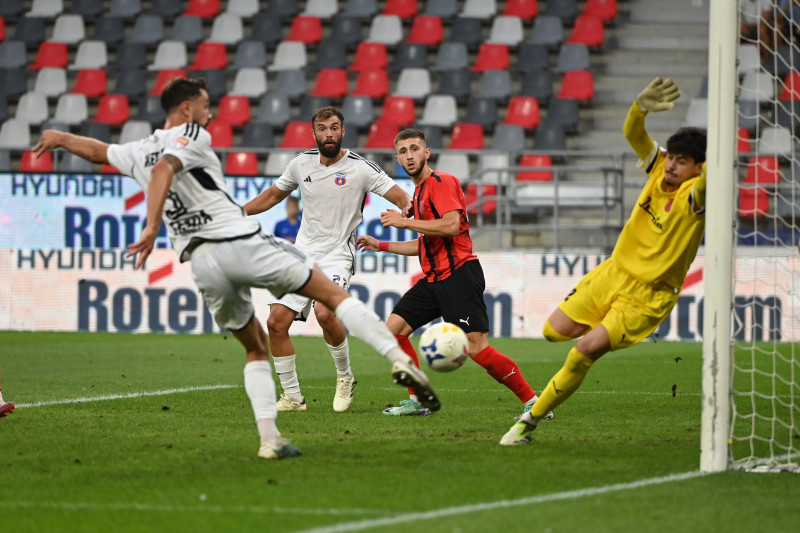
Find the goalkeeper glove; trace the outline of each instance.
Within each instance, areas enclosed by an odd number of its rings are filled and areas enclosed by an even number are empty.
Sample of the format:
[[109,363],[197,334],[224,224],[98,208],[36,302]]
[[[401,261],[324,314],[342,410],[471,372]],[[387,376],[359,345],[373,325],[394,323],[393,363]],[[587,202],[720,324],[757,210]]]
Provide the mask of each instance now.
[[662,77],[657,77],[637,96],[636,101],[641,109],[646,112],[655,112],[669,110],[673,108],[673,101],[680,97],[680,92],[678,86],[670,79],[662,80]]

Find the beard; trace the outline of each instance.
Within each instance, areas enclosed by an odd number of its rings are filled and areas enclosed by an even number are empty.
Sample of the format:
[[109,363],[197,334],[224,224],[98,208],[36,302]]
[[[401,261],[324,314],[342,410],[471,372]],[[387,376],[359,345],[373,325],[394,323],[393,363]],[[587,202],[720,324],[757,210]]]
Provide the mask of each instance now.
[[338,142],[333,140],[333,145],[326,145],[325,143],[321,143],[318,139],[316,142],[318,148],[321,155],[327,158],[332,158],[337,156],[340,152],[342,143],[341,139]]

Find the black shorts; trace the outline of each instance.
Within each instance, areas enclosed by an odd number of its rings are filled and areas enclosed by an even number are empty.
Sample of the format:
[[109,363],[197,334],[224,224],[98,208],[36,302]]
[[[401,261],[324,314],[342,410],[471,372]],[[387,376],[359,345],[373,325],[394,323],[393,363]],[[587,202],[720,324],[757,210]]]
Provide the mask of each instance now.
[[471,260],[464,264],[449,277],[442,281],[430,282],[424,277],[405,293],[394,308],[393,313],[401,317],[415,330],[441,316],[445,321],[458,325],[466,332],[489,332],[488,312],[483,297],[485,286],[485,280],[482,268],[478,260]]

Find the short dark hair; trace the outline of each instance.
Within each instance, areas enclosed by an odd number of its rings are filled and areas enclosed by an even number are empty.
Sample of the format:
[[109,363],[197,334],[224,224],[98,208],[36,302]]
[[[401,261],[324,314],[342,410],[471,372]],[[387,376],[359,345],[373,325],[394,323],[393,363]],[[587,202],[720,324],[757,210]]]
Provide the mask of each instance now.
[[319,109],[315,112],[311,119],[312,126],[315,126],[316,120],[325,120],[334,116],[338,118],[342,126],[344,126],[344,117],[341,111],[335,107],[331,106],[327,106]]
[[397,134],[394,140],[395,146],[400,141],[413,138],[418,138],[422,140],[424,145],[426,145],[425,133],[422,130],[414,128],[406,128]]
[[667,152],[676,155],[681,155],[692,158],[695,163],[703,163],[706,159],[707,134],[705,129],[693,127],[685,127],[678,130],[668,139],[666,144]]
[[193,100],[201,96],[201,90],[207,90],[205,79],[200,78],[189,78],[177,77],[168,81],[163,87],[161,98],[161,106],[165,113],[168,114],[183,102],[187,100]]

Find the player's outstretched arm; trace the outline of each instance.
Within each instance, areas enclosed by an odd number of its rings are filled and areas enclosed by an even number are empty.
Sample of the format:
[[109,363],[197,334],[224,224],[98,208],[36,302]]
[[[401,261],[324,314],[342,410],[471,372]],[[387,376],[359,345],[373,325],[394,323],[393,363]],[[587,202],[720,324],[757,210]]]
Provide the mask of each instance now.
[[677,85],[669,78],[663,79],[660,77],[655,77],[639,94],[636,99],[636,102],[643,112],[657,112],[671,110],[674,105],[674,100],[680,97],[680,91]]
[[414,256],[418,255],[419,249],[417,240],[398,242],[391,242],[379,241],[373,237],[365,235],[357,237],[356,243],[356,247],[360,252],[371,251],[384,251],[400,255]]
[[695,213],[698,213],[704,209],[706,204],[706,187],[707,179],[706,165],[703,163],[703,169],[696,183],[695,183],[692,196],[693,200],[693,206]]
[[648,84],[637,97],[635,101],[630,108],[623,127],[623,133],[640,160],[647,161],[652,155],[655,143],[645,129],[645,116],[649,111],[657,112],[672,109],[674,100],[681,95],[677,85],[670,79],[663,80],[658,76]]
[[397,211],[390,209],[381,213],[381,221],[384,227],[392,226],[401,229],[408,229],[428,236],[445,237],[454,237],[459,234],[461,225],[461,214],[460,210],[449,211],[443,214],[440,219],[430,220],[420,220],[405,218]]
[[395,205],[401,210],[403,217],[408,217],[412,207],[411,198],[404,190],[397,185],[394,185],[383,197]]
[[263,191],[257,196],[246,203],[243,207],[245,211],[248,215],[258,214],[266,211],[278,204],[291,194],[291,191],[284,191],[273,184],[267,190]]
[[72,134],[55,130],[45,130],[37,143],[31,150],[36,153],[37,160],[46,151],[58,148],[63,148],[76,155],[82,158],[98,164],[108,164],[107,153],[109,145],[96,139]]

